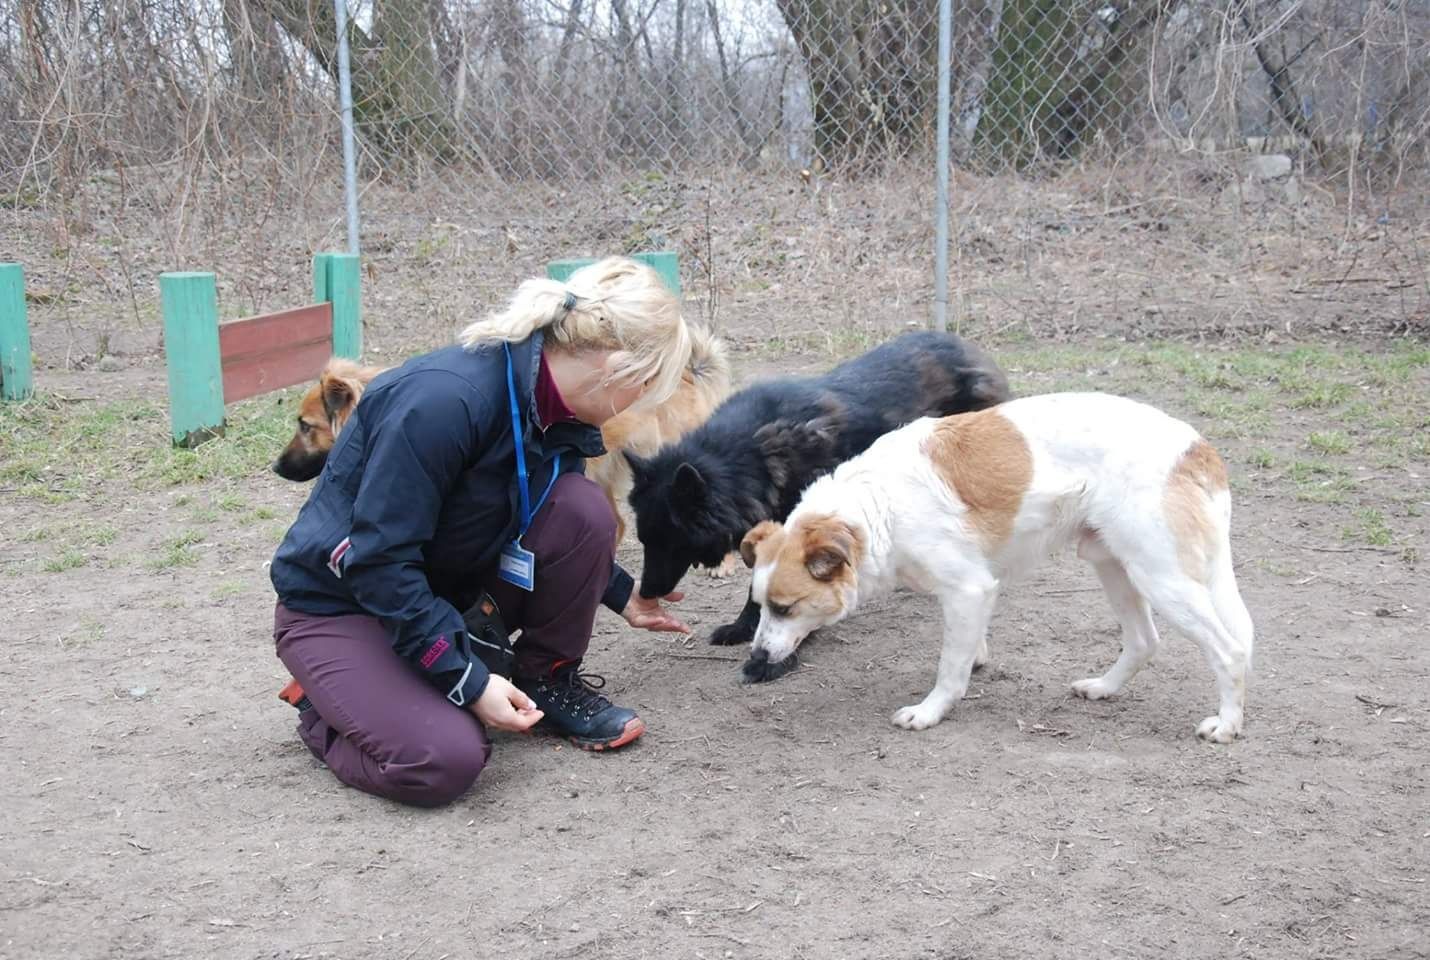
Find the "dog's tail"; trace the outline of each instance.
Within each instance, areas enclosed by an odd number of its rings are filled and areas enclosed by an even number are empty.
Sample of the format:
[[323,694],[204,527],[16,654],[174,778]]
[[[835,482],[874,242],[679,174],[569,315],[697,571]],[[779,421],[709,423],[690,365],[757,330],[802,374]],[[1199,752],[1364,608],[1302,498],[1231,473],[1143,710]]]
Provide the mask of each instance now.
[[692,344],[692,349],[686,377],[692,384],[712,401],[723,399],[731,389],[731,371],[725,343],[700,324],[688,323]]

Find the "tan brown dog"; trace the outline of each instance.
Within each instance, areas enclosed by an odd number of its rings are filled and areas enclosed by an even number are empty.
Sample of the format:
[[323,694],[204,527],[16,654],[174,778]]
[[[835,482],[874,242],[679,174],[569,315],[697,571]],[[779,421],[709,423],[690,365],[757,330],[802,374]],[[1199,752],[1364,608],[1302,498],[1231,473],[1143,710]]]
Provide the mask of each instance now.
[[360,399],[368,382],[387,368],[361,365],[346,359],[333,356],[321,373],[318,382],[308,389],[300,403],[295,434],[273,465],[274,472],[286,479],[298,482],[311,480],[319,474],[343,426]]
[[[692,344],[691,360],[677,390],[668,401],[650,410],[629,409],[606,422],[601,431],[608,454],[588,461],[586,473],[604,489],[617,519],[617,543],[624,537],[625,524],[618,505],[627,498],[633,483],[632,469],[623,451],[646,457],[705,421],[730,391],[731,373],[724,343],[699,326],[689,324]],[[334,357],[301,400],[295,434],[272,468],[285,479],[302,482],[318,476],[344,424],[360,400],[367,383],[386,368],[360,365]],[[727,574],[733,565],[728,559],[719,571]]]

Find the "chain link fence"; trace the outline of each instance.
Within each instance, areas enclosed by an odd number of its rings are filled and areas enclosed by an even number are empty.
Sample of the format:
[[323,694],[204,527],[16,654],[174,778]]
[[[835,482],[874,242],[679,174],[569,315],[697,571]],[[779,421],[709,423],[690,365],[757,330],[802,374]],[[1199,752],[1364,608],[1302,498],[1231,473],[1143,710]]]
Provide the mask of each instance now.
[[[833,283],[882,256],[889,268],[860,309],[926,318],[936,124],[937,4],[924,0],[350,0],[347,8],[365,252],[390,276],[424,265],[452,275],[415,296],[442,326],[553,255],[678,244],[708,314],[726,298]],[[309,250],[342,245],[336,17],[331,0],[0,0],[0,201],[15,211],[16,237],[0,255],[43,261],[70,286],[88,271],[142,324],[148,275],[177,265],[229,266],[233,307],[260,306],[296,283]],[[1068,182],[1102,168],[1157,170],[1246,152],[1287,154],[1301,174],[1363,195],[1422,180],[1430,166],[1430,3],[1383,0],[981,0],[954,3],[951,128],[958,246],[965,297],[989,205],[1022,196],[1010,222],[1025,231],[1057,201],[1028,199],[1028,184]],[[454,285],[457,305],[434,290]],[[411,283],[391,301],[414,297]]]

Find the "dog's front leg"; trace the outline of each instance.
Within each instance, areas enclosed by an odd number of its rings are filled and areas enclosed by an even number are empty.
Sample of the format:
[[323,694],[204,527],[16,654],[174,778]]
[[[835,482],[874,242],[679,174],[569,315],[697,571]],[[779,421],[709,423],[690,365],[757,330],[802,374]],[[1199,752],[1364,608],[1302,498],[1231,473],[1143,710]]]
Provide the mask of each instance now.
[[734,645],[752,643],[760,617],[760,605],[753,600],[751,593],[735,622],[718,627],[711,633],[710,640],[711,645]]
[[925,729],[939,723],[966,692],[971,671],[980,650],[986,658],[986,630],[997,595],[997,583],[991,580],[983,583],[961,583],[947,590],[940,598],[944,620],[942,647],[935,686],[919,704],[902,707],[894,713],[891,719],[896,726],[913,730]]

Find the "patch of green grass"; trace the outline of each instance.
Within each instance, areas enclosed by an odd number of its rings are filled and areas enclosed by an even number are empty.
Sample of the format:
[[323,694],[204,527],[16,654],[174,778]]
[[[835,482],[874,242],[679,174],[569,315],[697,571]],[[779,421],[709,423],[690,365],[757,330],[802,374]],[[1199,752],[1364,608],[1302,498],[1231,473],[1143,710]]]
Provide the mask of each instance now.
[[1231,436],[1239,438],[1264,436],[1272,430],[1271,419],[1261,408],[1259,403],[1248,403],[1242,398],[1214,392],[1192,391],[1187,395],[1193,409],[1204,421],[1205,432],[1212,436]]
[[57,573],[86,566],[89,561],[89,557],[81,551],[71,548],[54,557],[47,559],[42,565],[42,571],[53,573]]
[[88,539],[93,543],[100,546],[107,546],[112,544],[117,537],[117,531],[114,527],[107,525],[99,525],[88,529],[87,533]]
[[1350,541],[1358,540],[1372,546],[1390,546],[1392,542],[1392,533],[1384,515],[1380,510],[1373,508],[1363,508],[1355,512],[1357,524],[1343,529],[1343,538]]
[[1258,448],[1251,453],[1248,457],[1248,462],[1253,466],[1262,470],[1268,470],[1273,468],[1277,462],[1272,452],[1264,448]]
[[64,649],[84,648],[104,640],[106,628],[105,622],[90,616],[86,616],[81,619],[78,628],[60,637],[60,644]]
[[1303,502],[1324,503],[1344,503],[1355,486],[1347,471],[1336,465],[1320,461],[1296,460],[1287,465],[1285,476],[1294,486],[1296,499]]
[[199,561],[199,553],[192,548],[204,540],[203,534],[190,530],[164,541],[159,550],[148,561],[146,565],[155,572],[178,567],[192,566]]
[[1244,385],[1245,376],[1231,368],[1222,354],[1210,355],[1179,344],[1174,344],[1152,349],[1148,354],[1148,365],[1177,373],[1182,379],[1204,389],[1224,391],[1241,389]]
[[36,527],[25,532],[20,538],[21,542],[33,543],[42,542],[50,539],[53,535],[53,531],[48,527]]
[[1288,578],[1301,575],[1301,571],[1295,567],[1279,560],[1264,558],[1257,558],[1256,563],[1259,567],[1267,572],[1277,576]]
[[216,602],[220,602],[224,600],[236,597],[243,593],[243,585],[234,581],[227,581],[216,586],[211,593],[211,599]]
[[1307,437],[1307,446],[1313,450],[1324,454],[1341,455],[1350,451],[1352,445],[1349,437],[1341,431],[1314,431]]
[[1334,465],[1320,461],[1295,460],[1288,464],[1286,477],[1297,484],[1323,481],[1326,477],[1341,477],[1345,475],[1345,470]]
[[265,506],[261,506],[254,509],[253,513],[253,517],[258,520],[270,520],[275,518],[277,514],[272,508]]
[[243,512],[248,509],[248,503],[241,497],[232,493],[226,493],[217,498],[215,505],[221,510],[231,513]]
[[216,509],[210,508],[201,508],[194,511],[191,515],[193,522],[205,524],[211,524],[218,521],[220,514]]
[[1290,403],[1293,408],[1324,410],[1344,404],[1354,395],[1354,388],[1349,384],[1330,381],[1307,381],[1295,390]]
[[[13,488],[19,495],[55,504],[91,496],[103,484],[120,481],[142,490],[252,476],[263,471],[291,434],[290,392],[257,398],[229,406],[226,433],[191,450],[172,447],[166,407],[144,399],[91,404],[68,403],[42,395],[25,403],[0,405],[0,487]],[[230,496],[224,509],[244,510],[239,498]],[[177,506],[189,503],[186,493],[174,499]]]

